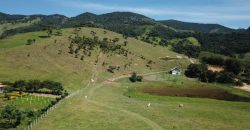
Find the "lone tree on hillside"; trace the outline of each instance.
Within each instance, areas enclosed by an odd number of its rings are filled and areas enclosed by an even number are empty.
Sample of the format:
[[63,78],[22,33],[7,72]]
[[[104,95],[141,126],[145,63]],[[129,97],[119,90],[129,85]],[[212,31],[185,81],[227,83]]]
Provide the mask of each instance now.
[[138,76],[137,73],[133,72],[130,78],[128,79],[132,82],[138,82],[136,81],[141,82],[142,82],[143,77],[142,76]]

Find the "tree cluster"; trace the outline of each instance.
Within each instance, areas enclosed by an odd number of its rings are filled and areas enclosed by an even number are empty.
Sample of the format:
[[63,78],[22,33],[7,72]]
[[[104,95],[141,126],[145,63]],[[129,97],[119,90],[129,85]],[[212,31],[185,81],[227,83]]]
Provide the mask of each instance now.
[[7,129],[14,128],[20,124],[21,123],[22,113],[21,111],[12,106],[7,106],[1,111],[0,120],[0,129],[2,130]]
[[188,40],[186,39],[182,40],[181,40],[176,43],[172,45],[172,50],[178,53],[184,54],[190,57],[197,57],[199,54],[201,50],[200,46],[194,45]]
[[17,91],[26,92],[45,93],[57,95],[62,95],[64,93],[62,84],[61,83],[48,80],[44,81],[36,80],[31,80],[27,81],[23,80],[18,80],[13,83],[9,83],[9,86],[7,91]]
[[124,56],[127,56],[128,54],[128,50],[123,48],[122,45],[117,44],[117,43],[119,40],[119,38],[115,38],[111,40],[109,40],[106,38],[102,39],[104,40],[99,40],[99,38],[97,36],[93,35],[94,36],[93,38],[89,38],[84,36],[81,37],[76,35],[74,38],[70,38],[71,43],[70,44],[69,49],[69,53],[72,54],[76,54],[76,56],[80,54],[78,53],[81,51],[83,52],[83,56],[80,58],[83,60],[85,55],[90,56],[91,56],[92,51],[96,48],[100,48],[103,53],[111,53],[120,54]]
[[190,64],[185,72],[185,74],[187,77],[194,78],[198,78],[200,81],[205,82],[211,82],[228,83],[234,83],[235,81],[235,74],[231,72],[227,71],[219,72],[214,72],[210,70],[208,70],[207,65],[203,64]]

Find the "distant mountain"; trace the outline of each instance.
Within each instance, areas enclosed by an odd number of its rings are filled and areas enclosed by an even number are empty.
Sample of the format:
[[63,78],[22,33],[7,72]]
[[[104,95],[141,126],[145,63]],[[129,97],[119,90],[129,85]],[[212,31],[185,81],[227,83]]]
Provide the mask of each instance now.
[[88,12],[81,14],[75,17],[72,17],[70,21],[81,23],[92,22],[92,23],[103,24],[140,24],[147,23],[151,24],[155,22],[154,20],[142,15],[130,12],[116,12],[99,15],[98,15],[91,13]]
[[185,22],[174,20],[165,20],[161,21],[158,21],[163,24],[177,29],[184,30],[188,30],[197,32],[212,33],[227,33],[236,31],[236,30],[217,24],[207,24],[193,23]]
[[80,25],[100,27],[114,31],[120,33],[124,33],[122,34],[129,33],[126,35],[133,35],[133,36],[142,34],[139,32],[143,26],[150,26],[155,25],[158,23],[156,21],[152,19],[142,15],[130,12],[115,12],[99,15],[87,12],[79,15],[75,17],[70,18],[69,23],[68,21],[67,26],[78,26]]
[[54,14],[52,15],[47,15],[47,16],[45,15],[41,17],[41,21],[40,24],[55,26],[61,27],[62,26],[67,22],[68,22],[69,18],[63,15],[58,14]]
[[[77,16],[69,18],[63,15],[56,14],[52,15],[11,15],[3,13],[0,13],[0,24],[8,22],[14,25],[17,23],[24,22],[28,23],[35,19],[39,21],[31,25],[27,26],[12,28],[4,30],[0,37],[1,39],[20,33],[39,31],[43,30],[46,26],[51,26],[51,28],[81,27],[85,26],[90,27],[98,27],[110,30],[121,34],[125,36],[133,37],[151,44],[159,44],[164,46],[170,44],[168,40],[177,39],[183,39],[187,38],[192,37],[196,38],[199,42],[202,48],[201,49],[205,51],[209,51],[226,55],[233,56],[234,53],[240,53],[249,52],[250,48],[250,28],[246,29],[240,29],[236,30],[217,24],[204,24],[183,22],[174,20],[170,20],[158,21],[155,20],[140,14],[129,12],[115,12],[104,14],[98,15],[91,13],[87,12]],[[195,33],[197,32],[203,32],[201,33]]]
[[6,22],[10,22],[20,20],[25,18],[27,16],[23,15],[11,15],[0,12],[0,23]]
[[92,13],[86,12],[87,13],[83,13],[79,15],[78,15],[75,17],[70,18],[68,25],[69,24],[75,24],[73,25],[81,24],[90,23],[88,22],[92,23],[96,22],[98,18],[98,16],[97,15]]
[[250,33],[250,26],[246,31],[246,32]]

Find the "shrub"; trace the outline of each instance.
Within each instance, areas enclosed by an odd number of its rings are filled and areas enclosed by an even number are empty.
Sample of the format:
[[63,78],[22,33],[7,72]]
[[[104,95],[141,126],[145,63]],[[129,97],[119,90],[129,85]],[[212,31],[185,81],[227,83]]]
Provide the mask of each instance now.
[[143,77],[141,76],[137,76],[137,75],[134,71],[129,79],[131,82],[138,82],[136,81],[141,82],[142,82]]
[[1,129],[5,129],[14,128],[19,125],[21,121],[22,115],[21,111],[17,109],[13,106],[7,106],[1,111],[0,122],[0,127]]
[[237,86],[243,86],[244,85],[242,81],[240,80],[236,81],[234,84]]
[[137,76],[135,72],[134,71],[129,79],[131,82],[136,82],[137,78]]
[[201,76],[201,74],[207,71],[207,66],[203,64],[190,64],[187,68],[186,72],[185,70],[185,75],[188,77],[193,78],[197,78]]
[[230,72],[223,72],[219,74],[217,80],[219,83],[234,83],[234,74]]
[[238,75],[241,71],[242,69],[240,61],[235,59],[227,59],[225,62],[225,69],[226,71],[234,73],[236,75]]

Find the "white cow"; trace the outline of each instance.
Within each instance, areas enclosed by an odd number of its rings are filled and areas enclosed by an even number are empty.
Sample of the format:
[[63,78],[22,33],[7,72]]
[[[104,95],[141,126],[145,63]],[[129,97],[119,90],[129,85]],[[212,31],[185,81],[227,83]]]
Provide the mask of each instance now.
[[148,102],[147,107],[150,107],[151,105],[151,103],[149,103]]
[[180,109],[181,108],[185,106],[183,104],[179,104]]

